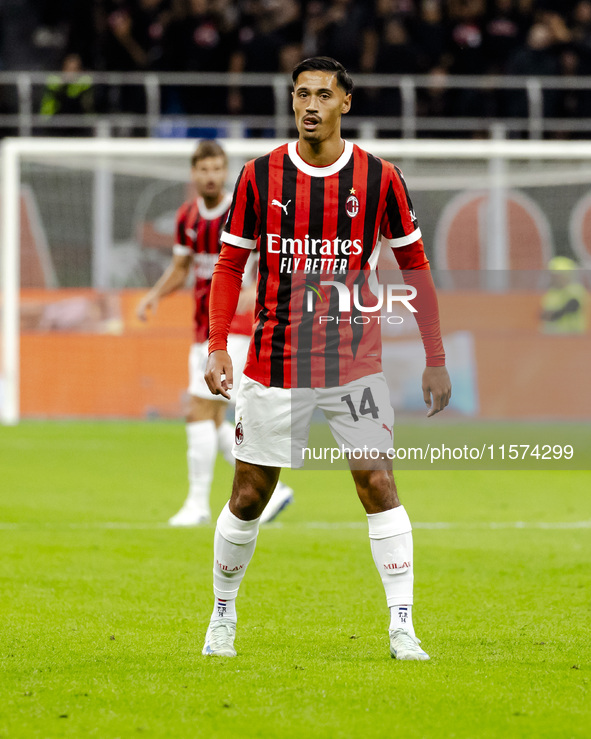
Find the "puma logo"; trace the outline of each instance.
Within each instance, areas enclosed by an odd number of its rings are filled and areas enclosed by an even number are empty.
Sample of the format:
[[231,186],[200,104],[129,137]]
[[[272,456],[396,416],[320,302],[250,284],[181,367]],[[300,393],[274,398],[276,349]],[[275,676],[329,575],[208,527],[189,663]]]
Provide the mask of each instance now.
[[382,427],[386,430],[387,430],[393,440],[393,427],[392,429],[385,424],[383,422]]
[[289,204],[291,201],[291,199],[287,201],[287,202],[284,206],[282,203],[275,199],[273,199],[271,205],[274,206],[279,206],[284,212],[286,216],[287,214],[287,208]]

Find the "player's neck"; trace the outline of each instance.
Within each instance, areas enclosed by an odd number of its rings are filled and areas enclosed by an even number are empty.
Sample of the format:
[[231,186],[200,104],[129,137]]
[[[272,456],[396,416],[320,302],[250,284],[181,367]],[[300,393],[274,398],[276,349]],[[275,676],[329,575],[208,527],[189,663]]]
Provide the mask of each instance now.
[[218,195],[214,196],[209,196],[201,195],[201,197],[205,206],[209,211],[215,208],[220,204],[223,199],[224,193],[222,190]]
[[304,140],[300,137],[298,141],[297,150],[299,155],[307,164],[320,167],[329,166],[338,160],[344,151],[345,143],[340,134],[333,138],[317,143],[311,142]]

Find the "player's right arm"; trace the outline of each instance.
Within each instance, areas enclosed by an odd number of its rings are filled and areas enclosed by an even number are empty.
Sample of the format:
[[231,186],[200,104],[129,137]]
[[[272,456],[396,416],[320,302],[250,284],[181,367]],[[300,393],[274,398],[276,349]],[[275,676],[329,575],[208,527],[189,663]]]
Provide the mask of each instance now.
[[223,243],[219,258],[214,269],[210,295],[209,318],[209,355],[205,373],[205,380],[211,392],[215,395],[221,394],[229,400],[233,382],[233,371],[231,359],[227,352],[227,341],[231,322],[238,305],[244,271],[249,257],[256,244],[260,229],[260,209],[252,162],[248,162],[243,169],[237,182],[227,222],[221,238]]
[[174,254],[171,262],[162,275],[152,288],[140,301],[136,309],[136,315],[141,321],[146,321],[150,312],[155,314],[159,300],[181,288],[186,284],[189,274],[192,262],[192,256]]
[[187,239],[186,224],[188,204],[184,203],[177,212],[175,228],[176,240],[173,250],[173,259],[162,275],[149,292],[142,298],[136,309],[136,315],[141,321],[146,321],[150,312],[155,313],[160,299],[182,288],[187,282],[193,259],[193,250]]

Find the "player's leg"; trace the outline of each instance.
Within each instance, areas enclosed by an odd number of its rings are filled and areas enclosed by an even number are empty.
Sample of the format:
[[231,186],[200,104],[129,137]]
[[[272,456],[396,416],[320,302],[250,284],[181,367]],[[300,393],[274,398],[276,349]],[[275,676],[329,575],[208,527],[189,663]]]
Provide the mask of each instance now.
[[[248,336],[230,334],[228,341],[228,352],[232,358],[234,379],[234,388],[238,390],[239,387],[247,357],[250,340]],[[267,523],[275,519],[293,500],[293,490],[279,480],[271,497],[261,517],[261,523]],[[218,448],[228,463],[234,464],[233,450],[235,439],[235,425],[221,417],[217,423]]]
[[189,357],[189,374],[190,378],[188,406],[186,414],[187,455],[189,489],[185,502],[181,508],[168,522],[173,526],[190,526],[208,523],[211,517],[209,499],[214,466],[218,448],[216,429],[218,420],[225,412],[226,402],[213,398],[203,378],[204,369],[207,356],[207,344],[192,344]]
[[367,515],[370,542],[373,558],[383,584],[390,613],[390,640],[392,656],[401,659],[424,660],[430,658],[420,647],[415,635],[412,620],[413,590],[413,551],[412,528],[407,512],[400,503],[392,471],[392,462],[387,455],[392,446],[394,415],[390,403],[388,387],[384,377],[379,373],[348,384],[332,393],[324,391],[326,398],[323,410],[328,410],[329,425],[337,442],[352,450],[367,448],[364,459],[351,459],[351,470],[358,495]]
[[383,584],[390,613],[389,631],[392,656],[398,659],[413,660],[425,660],[430,658],[420,647],[414,631],[412,618],[414,573],[413,568],[413,550],[412,527],[407,512],[399,501],[390,462],[387,458],[383,461],[389,468],[368,470],[351,469],[358,494],[367,514],[370,543],[373,558]]
[[188,408],[186,416],[187,458],[189,489],[183,506],[168,522],[173,526],[190,526],[208,523],[211,519],[209,499],[215,461],[217,454],[216,417],[225,412],[223,405],[220,401],[203,399],[190,395],[188,402]]
[[202,653],[207,656],[235,656],[234,641],[236,630],[236,599],[241,582],[254,553],[261,515],[276,485],[280,468],[255,465],[237,459],[231,499],[226,505],[218,518],[214,540],[214,564],[213,573],[215,602]]
[[245,571],[254,553],[261,515],[276,485],[281,466],[291,465],[291,392],[282,388],[268,388],[244,376],[237,393],[236,402],[236,428],[234,450],[236,464],[231,499],[219,515],[214,540],[214,589],[215,603],[203,650],[203,655],[235,656],[234,641],[236,626],[235,599]]

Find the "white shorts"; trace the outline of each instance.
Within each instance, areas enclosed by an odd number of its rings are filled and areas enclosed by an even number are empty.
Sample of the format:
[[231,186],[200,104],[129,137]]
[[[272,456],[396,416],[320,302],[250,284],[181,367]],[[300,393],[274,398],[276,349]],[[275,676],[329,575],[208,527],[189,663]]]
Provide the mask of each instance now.
[[363,449],[378,450],[380,454],[387,454],[393,443],[394,412],[390,403],[390,394],[384,374],[380,372],[351,382],[340,387],[290,389],[267,387],[244,375],[236,399],[236,430],[233,454],[238,459],[253,464],[276,467],[302,467],[314,408],[322,410],[338,447],[342,445],[349,449]]
[[[194,343],[191,347],[189,357],[189,394],[196,397],[209,400],[218,400],[228,403],[235,403],[234,399],[229,401],[220,395],[212,395],[206,383],[204,377],[208,355],[208,342]],[[233,394],[235,394],[240,383],[246,361],[250,341],[250,337],[245,335],[230,334],[228,338],[228,350],[233,366]]]

